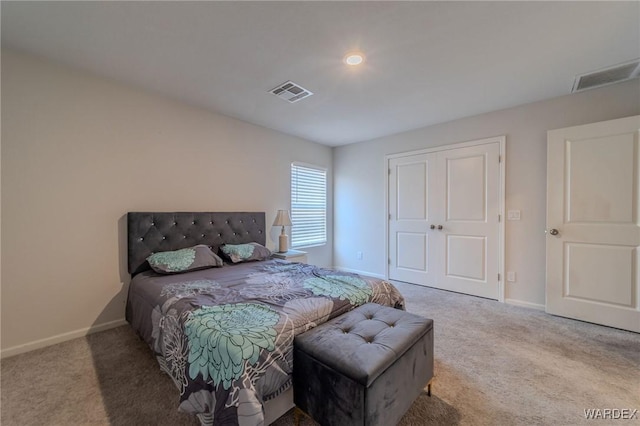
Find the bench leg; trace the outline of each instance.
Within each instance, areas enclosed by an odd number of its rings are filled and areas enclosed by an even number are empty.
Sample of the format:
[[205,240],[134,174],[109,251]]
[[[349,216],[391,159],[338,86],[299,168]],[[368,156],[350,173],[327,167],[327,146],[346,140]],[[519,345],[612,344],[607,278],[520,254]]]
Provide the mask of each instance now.
[[432,380],[434,379],[432,379],[428,382],[427,387],[427,388],[426,392],[423,388],[422,394],[426,394],[427,396],[431,397],[431,392]]

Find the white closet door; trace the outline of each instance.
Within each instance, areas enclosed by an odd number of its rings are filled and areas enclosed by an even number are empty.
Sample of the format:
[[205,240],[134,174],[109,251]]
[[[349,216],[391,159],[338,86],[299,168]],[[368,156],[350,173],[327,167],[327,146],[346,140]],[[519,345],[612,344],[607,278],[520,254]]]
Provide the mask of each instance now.
[[634,331],[640,333],[640,290],[639,263],[640,229],[639,210],[640,206],[639,143],[640,116],[556,130],[548,132],[547,179],[547,258],[546,309],[549,313]]
[[435,286],[439,288],[498,300],[499,287],[498,283],[499,251],[499,143],[488,144],[438,152],[439,175],[443,192],[438,225],[442,225],[441,236],[443,241],[441,261],[442,277]]
[[438,236],[430,232],[429,226],[433,219],[434,203],[438,202],[436,168],[436,154],[421,154],[412,156],[392,159],[389,163],[389,277],[392,279],[425,285],[433,285],[436,281],[435,275],[440,251],[434,244],[433,238]]
[[402,281],[496,299],[500,298],[498,276],[500,248],[499,244],[500,172],[499,162],[500,142],[492,142],[389,159],[389,278]]

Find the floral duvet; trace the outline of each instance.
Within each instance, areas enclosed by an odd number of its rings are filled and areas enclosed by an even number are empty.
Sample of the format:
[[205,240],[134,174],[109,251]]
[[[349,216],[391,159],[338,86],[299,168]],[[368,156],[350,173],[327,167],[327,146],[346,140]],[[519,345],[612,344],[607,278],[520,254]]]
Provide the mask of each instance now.
[[127,320],[153,350],[162,369],[172,377],[180,392],[180,410],[197,415],[204,424],[258,425],[263,423],[262,402],[276,397],[291,386],[293,340],[296,335],[369,301],[403,309],[403,298],[394,286],[382,280],[280,260],[268,260],[172,275],[160,275],[148,270],[132,278],[127,305]]

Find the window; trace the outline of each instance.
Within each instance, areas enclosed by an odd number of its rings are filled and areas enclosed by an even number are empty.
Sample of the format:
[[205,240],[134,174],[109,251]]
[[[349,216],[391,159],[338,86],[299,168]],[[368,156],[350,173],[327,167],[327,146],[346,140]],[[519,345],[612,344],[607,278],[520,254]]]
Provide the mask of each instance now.
[[326,169],[315,166],[297,163],[292,163],[291,168],[291,218],[293,224],[291,234],[291,244],[292,248],[326,244]]

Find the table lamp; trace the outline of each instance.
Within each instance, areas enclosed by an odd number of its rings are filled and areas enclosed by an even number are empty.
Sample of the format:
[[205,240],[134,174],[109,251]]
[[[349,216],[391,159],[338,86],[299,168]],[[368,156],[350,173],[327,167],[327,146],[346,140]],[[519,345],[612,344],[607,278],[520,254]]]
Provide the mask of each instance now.
[[278,210],[273,226],[282,226],[281,233],[279,237],[279,243],[278,252],[283,253],[288,251],[288,236],[286,235],[285,226],[292,226],[290,215],[288,210]]

